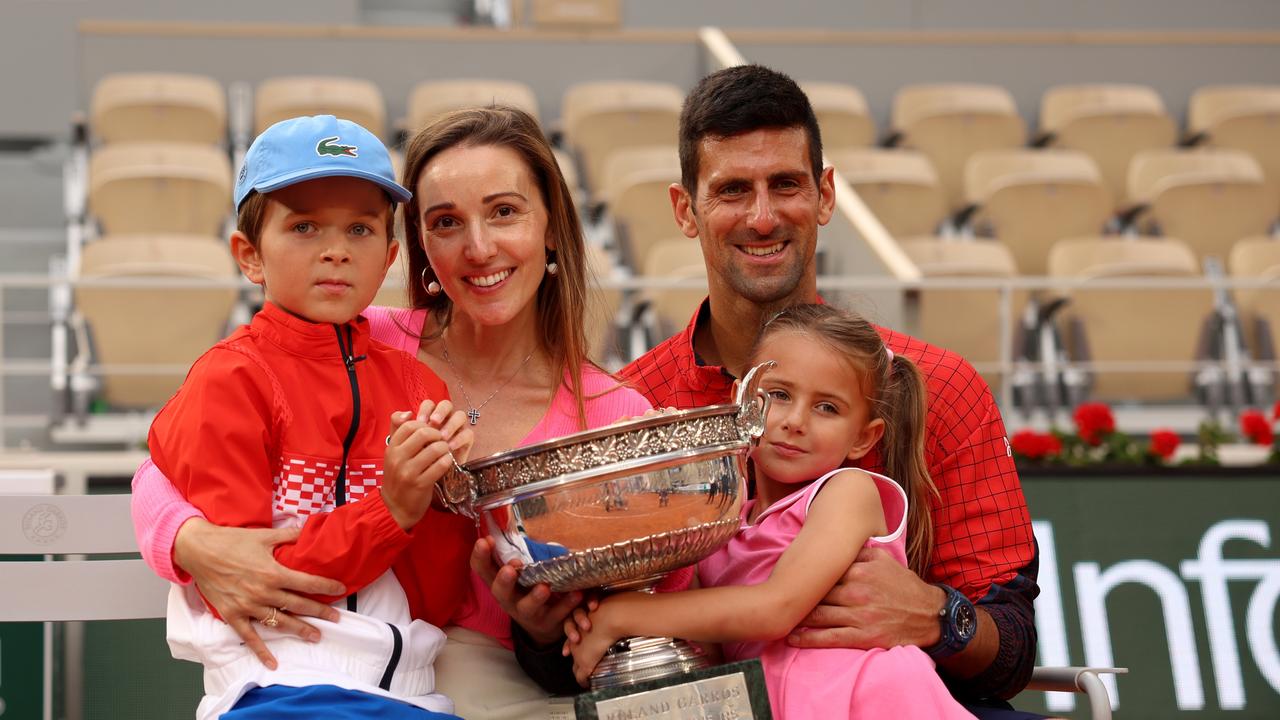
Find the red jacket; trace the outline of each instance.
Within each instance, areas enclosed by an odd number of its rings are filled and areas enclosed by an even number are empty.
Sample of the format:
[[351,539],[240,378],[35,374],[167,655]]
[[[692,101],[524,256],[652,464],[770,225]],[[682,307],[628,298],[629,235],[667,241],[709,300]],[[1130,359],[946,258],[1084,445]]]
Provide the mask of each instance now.
[[[251,321],[197,359],[182,387],[156,416],[148,440],[153,462],[213,524],[254,528],[303,526],[298,541],[276,547],[276,558],[288,567],[344,582],[348,593],[357,592],[393,566],[415,617],[442,626],[469,591],[468,558],[476,533],[471,520],[431,509],[409,534],[395,523],[379,493],[391,412],[417,408],[422,400],[447,398],[446,385],[411,355],[370,340],[364,317],[343,326],[309,323],[268,303]],[[316,597],[326,604],[340,598]]]

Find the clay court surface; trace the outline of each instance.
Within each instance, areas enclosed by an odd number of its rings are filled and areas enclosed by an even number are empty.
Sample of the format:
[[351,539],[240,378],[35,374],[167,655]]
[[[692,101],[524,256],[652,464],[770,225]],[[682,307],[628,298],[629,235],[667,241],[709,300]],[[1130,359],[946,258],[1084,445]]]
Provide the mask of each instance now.
[[669,494],[666,506],[661,506],[658,493],[627,495],[627,508],[606,510],[603,504],[576,508],[549,515],[526,519],[524,523],[530,537],[543,541],[554,541],[574,550],[626,540],[721,519],[728,510],[720,496],[709,502],[707,494]]

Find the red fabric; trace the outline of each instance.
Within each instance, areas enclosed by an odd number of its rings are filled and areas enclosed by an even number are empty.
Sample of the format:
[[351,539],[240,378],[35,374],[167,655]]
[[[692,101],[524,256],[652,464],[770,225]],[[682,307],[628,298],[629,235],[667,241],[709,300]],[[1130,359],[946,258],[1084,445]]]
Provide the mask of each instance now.
[[[985,595],[993,584],[1005,584],[1033,560],[1034,548],[1030,519],[1000,414],[985,382],[962,357],[907,335],[879,328],[887,347],[914,360],[925,377],[929,398],[925,455],[940,496],[932,505],[936,544],[926,579],[951,585],[975,600]],[[708,305],[705,301],[684,331],[663,342],[619,372],[657,407],[690,407],[728,402],[734,378],[723,368],[699,363],[691,344],[696,321]],[[873,451],[858,464],[866,470],[884,473],[878,451]]]
[[[298,541],[276,547],[276,558],[286,566],[343,582],[348,593],[360,590],[394,564],[415,616],[443,626],[467,593],[467,560],[475,535],[471,526],[446,513],[429,512],[410,534],[401,530],[388,511],[379,490],[391,412],[417,407],[424,398],[447,398],[445,384],[412,356],[369,340],[367,323],[362,318],[342,328],[352,332],[356,374],[360,395],[359,427],[348,454],[349,502],[335,507],[335,477],[342,455],[353,412],[352,392],[334,325],[308,323],[269,304],[246,325],[197,359],[182,387],[154,419],[148,442],[153,462],[210,521],[219,525],[260,528],[304,522]],[[423,577],[430,577],[430,593],[423,592]],[[320,601],[331,602],[340,598],[319,596]]]

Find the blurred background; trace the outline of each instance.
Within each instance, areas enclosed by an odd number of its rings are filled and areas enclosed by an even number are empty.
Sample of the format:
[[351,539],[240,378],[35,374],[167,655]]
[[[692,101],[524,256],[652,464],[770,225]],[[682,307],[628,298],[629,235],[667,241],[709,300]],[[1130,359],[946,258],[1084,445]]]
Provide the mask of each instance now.
[[[595,359],[614,370],[685,325],[706,291],[701,254],[672,221],[666,187],[678,179],[676,121],[683,96],[703,74],[750,61],[786,71],[806,88],[822,125],[827,164],[838,169],[836,217],[820,234],[819,286],[825,298],[966,356],[988,379],[1001,407],[1041,539],[1040,665],[1122,665],[1132,673],[1108,684],[1119,718],[1280,717],[1280,560],[1270,538],[1280,526],[1280,454],[1275,443],[1280,284],[1280,4],[1272,0],[860,0],[768,3],[757,0],[172,0],[7,0],[0,29],[0,443],[0,494],[126,494],[152,417],[198,354],[254,312],[261,296],[238,276],[226,245],[233,174],[254,134],[278,119],[328,111],[363,123],[394,148],[440,113],[457,107],[503,101],[533,111],[553,140],[587,228],[594,280],[591,334]],[[1,603],[0,718],[186,717],[200,694],[198,668],[168,658],[161,620],[34,624]],[[1102,447],[1079,442],[1075,415],[1085,403],[1102,403],[1117,428]],[[1018,706],[1088,718],[1081,696],[1027,692]],[[397,267],[377,302],[403,305],[405,278]],[[46,560],[59,552],[23,552],[20,543],[0,553]],[[0,585],[16,585],[14,565],[0,563]]]

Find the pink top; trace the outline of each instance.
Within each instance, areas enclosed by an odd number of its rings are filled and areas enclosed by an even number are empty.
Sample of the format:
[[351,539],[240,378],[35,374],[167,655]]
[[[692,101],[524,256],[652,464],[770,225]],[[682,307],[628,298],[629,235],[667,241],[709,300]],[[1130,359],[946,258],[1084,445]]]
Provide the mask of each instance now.
[[[186,585],[192,578],[173,563],[172,552],[178,529],[191,517],[204,517],[148,459],[140,467],[133,479],[131,507],[136,539],[144,560],[161,578]],[[591,365],[582,368],[582,379],[587,428],[594,428],[610,424],[622,418],[641,415],[652,407],[642,395]],[[416,356],[427,311],[371,306],[363,314],[369,321],[371,338]],[[472,584],[475,591],[455,619],[457,624],[486,633],[509,645],[510,633],[508,618],[479,577],[472,573]],[[521,442],[521,447],[579,431],[575,399],[567,384],[562,383],[542,419]]]
[[[898,720],[948,720],[973,719],[951,696],[935,670],[932,660],[917,646],[899,646],[887,649],[823,648],[797,648],[781,640],[723,643],[726,660],[757,657],[761,659],[774,717],[780,720],[892,717]],[[779,559],[803,527],[810,507],[822,486],[840,472],[861,472],[854,469],[836,469],[771,505],[751,525],[746,521],[754,501],[743,504],[741,528],[729,543],[698,564],[698,574],[704,586],[755,585],[768,579]],[[885,476],[868,472],[878,488],[888,535],[868,539],[865,547],[880,547],[906,566],[905,535],[907,520],[907,496],[901,487]]]

